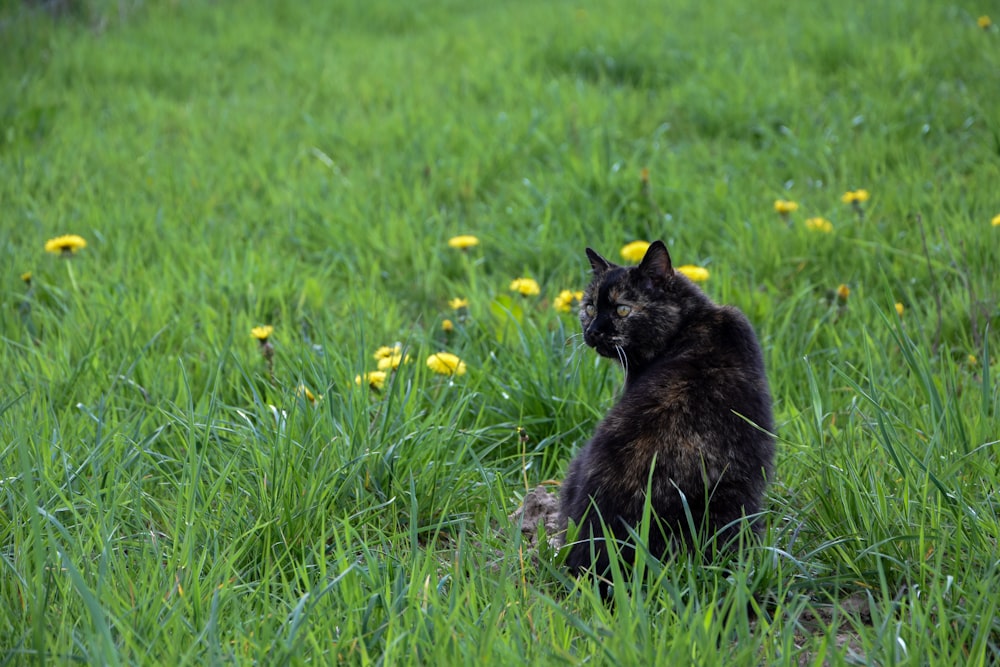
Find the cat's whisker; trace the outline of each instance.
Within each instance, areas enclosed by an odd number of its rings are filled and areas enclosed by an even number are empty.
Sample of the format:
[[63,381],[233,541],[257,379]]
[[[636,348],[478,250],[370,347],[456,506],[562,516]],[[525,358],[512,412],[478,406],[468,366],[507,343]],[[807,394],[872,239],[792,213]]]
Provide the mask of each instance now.
[[586,347],[586,343],[582,332],[578,332],[567,336],[564,342],[564,346],[570,348],[570,359],[573,359],[580,350]]
[[621,364],[624,370],[624,378],[627,382],[628,374],[628,360],[625,354],[624,349],[621,345],[615,344],[614,346],[619,358]]
[[572,347],[570,354],[571,360],[578,352],[586,347],[585,341],[580,343]]

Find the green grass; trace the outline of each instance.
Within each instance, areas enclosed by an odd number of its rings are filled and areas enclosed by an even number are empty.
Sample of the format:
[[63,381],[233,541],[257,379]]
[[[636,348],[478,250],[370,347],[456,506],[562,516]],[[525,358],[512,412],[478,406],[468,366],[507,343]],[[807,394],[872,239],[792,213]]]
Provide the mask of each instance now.
[[[1000,654],[997,346],[1000,183],[1000,32],[976,27],[987,6],[926,0],[834,3],[564,2],[93,2],[58,20],[18,2],[0,4],[0,370],[0,664],[424,663],[429,664],[993,664]],[[708,267],[707,293],[748,313],[765,347],[781,441],[763,541],[726,563],[645,562],[608,607],[587,582],[572,582],[547,550],[533,558],[506,518],[529,487],[560,476],[620,388],[622,374],[581,345],[574,316],[553,311],[552,298],[587,281],[586,245],[609,255],[636,238],[666,240],[676,263]],[[399,341],[411,357],[377,394],[355,384],[355,376],[375,369],[374,349]],[[439,349],[460,355],[469,372],[453,379],[432,374],[423,361]],[[89,245],[69,261],[43,252],[47,238],[80,233]],[[275,326],[271,365],[249,331],[260,323]],[[522,299],[507,288],[519,275],[538,279],[543,294]],[[857,187],[872,192],[860,216],[839,197]],[[464,254],[445,243],[457,233],[474,233],[482,243]],[[799,202],[787,225],[772,209],[777,197]],[[832,221],[830,235],[805,229],[811,215]],[[449,298],[469,298],[468,312],[450,311]],[[314,406],[297,388],[323,395]]]

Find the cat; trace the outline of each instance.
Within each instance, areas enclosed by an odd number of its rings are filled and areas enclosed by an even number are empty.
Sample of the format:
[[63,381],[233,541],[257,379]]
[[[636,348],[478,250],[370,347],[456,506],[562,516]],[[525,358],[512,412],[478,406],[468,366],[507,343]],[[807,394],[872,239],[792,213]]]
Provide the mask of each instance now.
[[[628,529],[638,531],[648,488],[653,519],[646,544],[654,558],[663,559],[677,546],[693,551],[697,542],[689,527],[697,528],[702,543],[714,537],[716,549],[735,542],[748,516],[753,532],[760,533],[760,523],[751,516],[761,512],[764,490],[773,473],[774,447],[772,405],[761,349],[753,328],[743,313],[734,307],[717,305],[687,276],[673,269],[667,247],[660,241],[651,243],[638,267],[618,267],[588,247],[586,251],[594,275],[579,305],[584,342],[602,356],[618,361],[626,371],[623,394],[597,427],[592,438],[573,459],[561,487],[559,526],[564,529],[570,520],[580,529],[565,562],[575,576],[590,568],[597,577],[608,577],[609,555],[604,539],[618,539],[623,561],[633,563],[635,547]],[[611,534],[605,536],[601,521]]]

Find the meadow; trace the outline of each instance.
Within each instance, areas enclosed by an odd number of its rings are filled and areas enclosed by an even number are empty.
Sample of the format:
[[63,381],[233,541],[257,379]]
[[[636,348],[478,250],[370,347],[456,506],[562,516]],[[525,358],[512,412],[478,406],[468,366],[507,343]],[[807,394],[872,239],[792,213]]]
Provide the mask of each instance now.
[[[1000,30],[981,18],[990,3],[886,0],[821,3],[619,0],[486,2],[89,0],[61,17],[18,1],[0,5],[0,664],[468,664],[987,665],[1000,659],[997,330],[1000,325]],[[592,583],[568,578],[553,548],[529,549],[509,517],[529,489],[556,482],[621,388],[622,371],[581,344],[571,295],[588,282],[587,245],[614,259],[628,242],[665,240],[676,263],[706,269],[705,292],[748,313],[765,350],[777,421],[777,475],[767,495],[766,534],[731,561],[671,560],[617,573],[614,604],[604,604]],[[511,289],[519,277],[535,281],[538,294]],[[459,234],[479,241],[463,249],[448,245]]]

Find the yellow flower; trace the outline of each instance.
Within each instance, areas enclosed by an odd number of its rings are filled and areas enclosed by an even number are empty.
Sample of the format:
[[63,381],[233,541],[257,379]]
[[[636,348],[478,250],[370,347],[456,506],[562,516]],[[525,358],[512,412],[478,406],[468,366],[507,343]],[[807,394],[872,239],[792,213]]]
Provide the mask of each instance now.
[[444,319],[441,324],[441,329],[446,333],[451,333],[454,329],[454,323],[449,319]]
[[798,203],[793,201],[779,199],[774,202],[774,210],[781,215],[786,215],[795,211],[799,208]]
[[48,252],[65,256],[74,254],[79,250],[86,247],[87,243],[81,236],[75,235],[64,235],[47,240],[43,249]]
[[991,221],[991,225],[995,227],[1000,226],[1000,214],[997,214],[999,215],[994,216]]
[[477,237],[470,235],[460,235],[450,238],[448,241],[448,245],[453,248],[464,250],[479,244],[479,240]]
[[643,258],[650,245],[649,241],[637,240],[627,244],[621,248],[620,253],[621,257],[627,261],[635,263],[639,263]]
[[537,282],[530,278],[517,278],[510,283],[510,290],[517,292],[525,296],[532,296],[540,294],[540,288]]
[[410,359],[409,355],[403,355],[401,351],[398,350],[387,356],[378,359],[377,366],[380,371],[395,370],[403,363],[408,363]]
[[840,300],[845,301],[847,300],[850,294],[850,288],[845,284],[841,284],[837,287],[836,294]]
[[676,268],[676,270],[695,282],[702,282],[707,281],[710,275],[708,270],[702,267],[691,265],[684,265]]
[[969,354],[967,358],[967,362],[969,366],[974,366],[978,364],[978,360],[976,356],[972,354]]
[[304,384],[300,384],[296,390],[296,394],[305,398],[310,404],[315,405],[318,400],[322,399],[322,395],[317,396],[310,391]]
[[814,217],[806,220],[805,224],[808,229],[825,233],[830,233],[833,229],[832,223],[827,219],[820,217]]
[[847,191],[842,196],[842,202],[849,204],[859,204],[869,200],[870,196],[869,191],[862,189],[854,191]]
[[20,274],[20,279],[24,282],[30,284],[32,279],[32,271],[28,271]]
[[402,349],[401,345],[397,344],[391,347],[389,346],[383,346],[377,349],[373,356],[375,360],[379,361],[383,359],[388,358],[401,353]]
[[466,366],[465,362],[455,355],[447,352],[439,352],[428,357],[427,361],[427,365],[433,372],[448,375],[463,375],[466,371]]
[[270,325],[261,326],[253,327],[251,331],[251,336],[262,342],[266,342],[273,332],[274,327]]
[[905,309],[904,304],[901,302],[896,302],[895,305],[895,309],[897,313],[900,317],[903,316]]
[[580,291],[562,290],[558,296],[553,300],[553,307],[560,312],[571,312],[573,301],[579,302],[582,298],[584,292]]
[[357,375],[355,379],[355,383],[360,386],[366,383],[373,391],[378,391],[384,388],[387,375],[385,371],[372,371],[361,375]]
[[986,30],[990,28],[992,24],[990,17],[986,15],[978,17],[977,24],[981,29]]
[[469,300],[465,298],[455,297],[457,298],[450,299],[448,303],[449,307],[454,310],[458,310],[462,308],[467,308],[469,304]]

